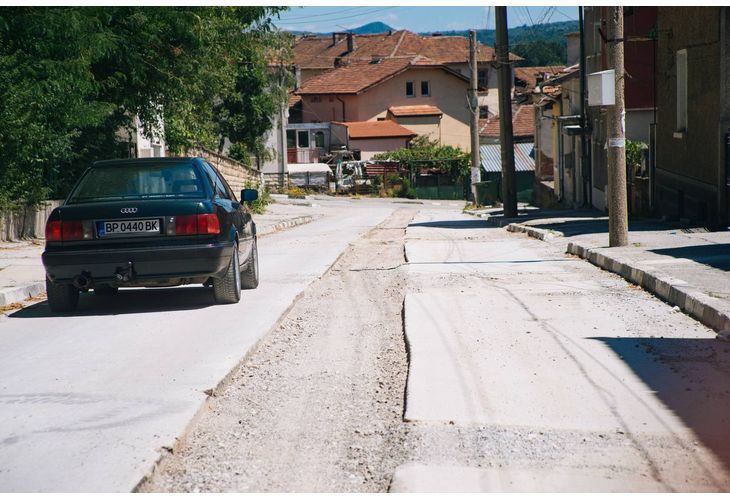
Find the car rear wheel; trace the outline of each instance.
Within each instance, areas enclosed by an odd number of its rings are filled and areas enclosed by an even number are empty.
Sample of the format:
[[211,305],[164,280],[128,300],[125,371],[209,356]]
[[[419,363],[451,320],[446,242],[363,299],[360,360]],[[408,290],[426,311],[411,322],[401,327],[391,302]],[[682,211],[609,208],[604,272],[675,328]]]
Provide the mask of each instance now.
[[249,256],[246,269],[241,274],[242,289],[256,289],[259,283],[259,272],[257,246],[257,239],[254,238],[250,255]]
[[212,284],[213,292],[216,302],[223,304],[230,304],[239,302],[241,289],[241,278],[238,254],[238,248],[236,244],[233,249],[233,254],[225,274],[222,278],[212,278]]
[[94,291],[95,295],[100,296],[109,296],[116,295],[119,288],[108,285],[99,285],[94,287]]
[[74,310],[77,308],[79,297],[79,289],[72,285],[58,284],[52,283],[46,276],[46,289],[48,302],[50,309],[54,312],[69,312]]

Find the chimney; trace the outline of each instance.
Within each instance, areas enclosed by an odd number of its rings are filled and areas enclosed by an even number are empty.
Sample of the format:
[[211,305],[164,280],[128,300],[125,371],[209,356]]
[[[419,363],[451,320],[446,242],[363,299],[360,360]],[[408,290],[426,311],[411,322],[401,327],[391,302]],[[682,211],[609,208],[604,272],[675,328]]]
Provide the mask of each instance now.
[[335,34],[333,31],[332,36],[332,46],[334,46],[336,44],[337,40],[336,32]]
[[354,51],[355,46],[353,33],[349,32],[347,34],[347,53],[350,53]]

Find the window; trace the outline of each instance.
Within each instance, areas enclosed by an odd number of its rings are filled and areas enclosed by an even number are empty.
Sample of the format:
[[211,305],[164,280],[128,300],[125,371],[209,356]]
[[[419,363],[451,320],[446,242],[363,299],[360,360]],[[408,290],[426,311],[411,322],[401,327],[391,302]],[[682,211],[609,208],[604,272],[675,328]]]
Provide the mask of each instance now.
[[293,130],[287,130],[287,148],[295,148],[296,146],[296,132]]
[[478,87],[481,88],[488,88],[488,75],[487,70],[478,70]]
[[421,81],[421,95],[424,96],[430,96],[430,88],[429,81]]
[[677,50],[676,59],[677,110],[677,132],[687,131],[687,100],[688,96],[687,81],[688,68],[687,53],[687,49]]
[[297,130],[297,135],[298,147],[301,148],[309,148],[309,131],[307,130],[299,130],[298,132]]
[[409,97],[415,97],[414,82],[412,81],[407,81],[406,84],[406,96]]
[[211,181],[214,186],[215,193],[218,198],[225,199],[232,199],[226,187],[225,182],[217,171],[208,163],[204,163],[204,168]]
[[318,130],[315,134],[315,146],[318,148],[324,148],[325,146],[325,139],[324,132]]
[[315,95],[311,97],[311,102],[316,103],[318,103],[322,101],[321,96],[317,95]]

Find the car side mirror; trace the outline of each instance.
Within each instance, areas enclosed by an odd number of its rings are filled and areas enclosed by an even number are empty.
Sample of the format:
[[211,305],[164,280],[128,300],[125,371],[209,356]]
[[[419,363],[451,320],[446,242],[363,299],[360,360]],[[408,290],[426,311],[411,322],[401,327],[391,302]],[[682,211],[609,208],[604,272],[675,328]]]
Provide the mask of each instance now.
[[243,189],[241,192],[241,200],[244,202],[249,202],[254,201],[259,198],[258,197],[258,191],[255,189]]

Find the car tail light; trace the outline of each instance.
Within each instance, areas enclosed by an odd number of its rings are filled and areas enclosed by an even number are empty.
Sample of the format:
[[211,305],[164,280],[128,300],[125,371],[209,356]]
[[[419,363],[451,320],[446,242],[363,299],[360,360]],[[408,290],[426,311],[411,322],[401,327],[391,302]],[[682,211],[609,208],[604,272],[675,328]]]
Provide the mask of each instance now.
[[45,233],[47,241],[69,241],[89,239],[93,238],[93,234],[90,222],[80,221],[81,220],[63,221],[55,220],[53,221],[48,221],[46,225]]
[[197,219],[195,215],[186,215],[184,216],[177,216],[175,221],[176,231],[176,235],[184,235],[197,234]]
[[62,237],[63,241],[80,240],[84,239],[84,232],[83,225],[82,221],[62,221]]
[[185,215],[177,216],[175,221],[176,233],[178,235],[211,234],[218,234],[220,231],[220,223],[216,214],[199,214],[197,215]]
[[201,234],[218,234],[220,231],[220,223],[217,214],[202,214],[198,216],[198,232]]
[[52,221],[49,220],[46,225],[45,232],[46,241],[62,241],[62,230],[61,221],[56,220]]

